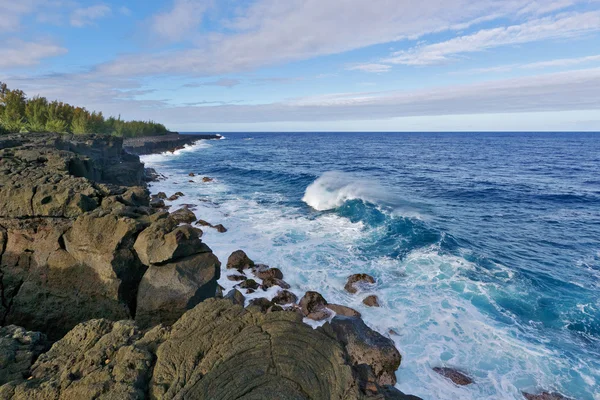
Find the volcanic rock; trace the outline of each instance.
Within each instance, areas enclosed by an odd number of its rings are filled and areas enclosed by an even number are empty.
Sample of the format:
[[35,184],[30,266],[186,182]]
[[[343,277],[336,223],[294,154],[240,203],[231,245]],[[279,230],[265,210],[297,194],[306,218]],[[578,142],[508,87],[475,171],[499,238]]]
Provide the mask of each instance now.
[[367,274],[354,274],[349,277],[345,286],[345,290],[353,294],[357,292],[359,287],[375,283],[375,279],[371,276]]
[[434,367],[433,370],[439,374],[453,381],[456,385],[465,386],[473,383],[473,380],[465,374],[455,369],[446,367]]

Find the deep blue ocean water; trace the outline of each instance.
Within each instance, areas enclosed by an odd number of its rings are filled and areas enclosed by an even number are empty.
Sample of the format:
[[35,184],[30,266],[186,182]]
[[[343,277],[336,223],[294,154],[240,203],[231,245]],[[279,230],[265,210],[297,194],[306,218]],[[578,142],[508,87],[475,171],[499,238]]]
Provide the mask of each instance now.
[[[225,235],[206,228],[204,239],[224,263],[230,252],[242,247],[253,260],[281,268],[298,296],[311,289],[321,292],[330,302],[348,305],[361,311],[367,324],[387,335],[391,328],[399,335],[391,334],[404,358],[397,375],[399,389],[429,399],[522,399],[520,391],[554,390],[577,399],[600,399],[600,133],[228,133],[224,140],[203,142],[174,154],[142,157],[146,163],[169,178],[152,186],[152,191],[182,191],[187,195],[173,205],[195,203],[198,217],[229,228]],[[351,295],[342,290],[348,274],[366,272],[377,278],[377,285],[368,292]],[[452,366],[471,374],[477,383],[460,389],[430,369],[436,366]],[[378,294],[382,307],[370,310],[360,302],[368,294]],[[214,183],[201,183],[201,176],[216,178]],[[188,178],[189,171],[200,175]]]

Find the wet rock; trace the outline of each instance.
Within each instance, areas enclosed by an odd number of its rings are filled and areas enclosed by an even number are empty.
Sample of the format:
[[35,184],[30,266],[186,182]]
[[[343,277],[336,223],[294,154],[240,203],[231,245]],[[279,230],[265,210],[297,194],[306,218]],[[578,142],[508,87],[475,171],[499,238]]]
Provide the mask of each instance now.
[[372,296],[369,296],[363,300],[363,304],[364,304],[370,307],[380,307],[379,300],[378,302],[378,297],[374,295],[370,295]]
[[286,282],[280,279],[274,278],[267,278],[263,280],[262,286],[263,290],[267,290],[269,288],[274,286],[278,286],[284,289],[289,289],[291,286]]
[[179,197],[180,196],[173,195],[171,196],[169,196],[167,200],[172,201],[174,201],[178,199]]
[[269,268],[268,266],[260,264],[253,268],[253,272],[255,276],[262,280],[270,278],[283,279],[283,273],[277,268]]
[[290,304],[296,303],[298,299],[296,295],[295,294],[291,292],[286,290],[283,290],[277,293],[277,294],[272,300],[273,303],[281,305]]
[[195,177],[195,174],[192,172],[191,171],[188,175],[188,176],[193,177]]
[[220,233],[226,233],[227,231],[227,229],[221,224],[217,224],[219,225],[217,225],[211,227],[215,229]]
[[299,304],[303,314],[308,318],[317,321],[319,321],[330,318],[333,315],[330,310],[326,308],[327,302],[323,297],[323,296],[316,292],[308,291],[303,297],[300,301]]
[[201,226],[205,226],[212,227],[212,225],[208,222],[204,220],[198,219],[200,220],[197,220],[195,224]]
[[361,317],[361,313],[349,307],[333,304],[327,304],[327,308],[333,311],[338,315],[350,317]]
[[231,281],[235,281],[238,282],[243,281],[249,279],[244,275],[239,275],[236,274],[232,275],[227,275],[227,279]]
[[161,192],[157,193],[156,197],[160,199],[166,200],[167,198],[167,196],[165,192]]
[[[251,300],[250,301],[248,307],[251,308],[251,307],[256,309],[263,313],[266,313],[272,311],[281,311],[282,309],[280,306],[265,298],[256,298]],[[275,309],[273,308],[276,307]]]
[[555,392],[542,392],[538,394],[532,394],[524,392],[523,391],[523,396],[528,400],[574,400],[572,399],[567,397],[562,395],[562,394]]
[[248,269],[254,266],[254,262],[247,256],[245,252],[241,250],[237,250],[232,253],[229,257],[227,263],[227,269],[236,269],[241,273],[244,269]]
[[258,289],[260,285],[254,280],[252,279],[246,279],[241,284],[240,282],[239,287],[245,289],[250,289],[254,290]]
[[209,177],[203,177],[202,180],[204,183],[213,182],[213,179]]
[[163,208],[165,207],[165,203],[164,200],[160,199],[154,199],[150,201],[150,206],[154,208]]
[[345,348],[349,355],[351,360],[354,365],[366,364],[370,366],[379,385],[396,385],[396,377],[395,373],[401,362],[401,357],[392,340],[369,328],[360,318],[354,317],[335,316],[330,325],[339,341],[344,344]]
[[245,302],[245,298],[243,294],[239,291],[235,289],[233,289],[227,293],[224,298],[230,300],[234,304],[244,306]]
[[353,294],[357,293],[358,289],[363,286],[375,283],[375,279],[371,276],[367,274],[354,274],[349,277],[345,286],[345,290]]
[[205,300],[215,296],[218,280],[220,276],[220,263],[215,255],[211,253],[200,253],[159,266],[151,265],[143,276],[138,289],[136,319],[140,326],[145,327],[160,323],[170,324],[177,320],[183,313]]
[[11,381],[29,377],[29,370],[31,366],[40,354],[48,349],[49,345],[45,336],[38,332],[31,332],[27,331],[21,327],[11,325],[0,328],[0,386]]
[[197,220],[196,216],[195,215],[192,211],[187,208],[184,207],[171,213],[171,217],[176,221],[179,223],[185,223],[190,224]]
[[449,379],[457,385],[464,386],[472,384],[473,380],[465,374],[453,368],[443,367],[434,367],[433,370],[437,373]]

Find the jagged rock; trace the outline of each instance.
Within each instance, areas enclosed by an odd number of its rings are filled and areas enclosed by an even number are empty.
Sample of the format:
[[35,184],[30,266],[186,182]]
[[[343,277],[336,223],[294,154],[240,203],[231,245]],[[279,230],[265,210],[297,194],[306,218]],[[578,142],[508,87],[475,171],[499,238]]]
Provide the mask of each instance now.
[[255,290],[259,288],[259,285],[255,280],[251,279],[246,279],[240,284],[239,285],[240,288],[247,289],[251,289]]
[[213,182],[213,179],[209,177],[203,177],[202,180],[204,183]]
[[277,293],[277,294],[272,300],[273,303],[281,305],[290,304],[296,303],[298,299],[296,295],[295,294],[291,292],[286,290],[283,290]]
[[49,347],[46,336],[38,332],[31,332],[27,331],[21,327],[10,325],[4,327],[0,327],[0,385],[15,380],[20,380],[29,376],[29,369],[38,356]]
[[379,300],[378,302],[378,297],[374,295],[370,295],[363,300],[363,304],[364,304],[370,307],[380,307]]
[[171,218],[172,218],[179,223],[185,223],[190,224],[197,220],[196,216],[195,215],[192,211],[187,208],[184,207],[171,213]]
[[449,379],[457,385],[463,386],[468,385],[473,383],[473,380],[465,374],[457,370],[452,368],[442,367],[434,367],[433,370],[439,374]]
[[278,286],[282,288],[283,289],[290,289],[291,286],[283,280],[275,278],[267,278],[263,280],[262,286],[263,290],[267,290],[269,288],[274,286]]
[[265,265],[261,264],[252,269],[255,276],[262,280],[272,278],[283,280],[283,273],[277,268],[271,268]]
[[345,348],[349,355],[351,360],[354,365],[366,364],[370,366],[379,385],[396,385],[396,380],[395,373],[401,362],[401,356],[395,346],[393,341],[374,331],[367,326],[360,318],[354,317],[335,316],[331,322],[331,327],[340,342],[344,344]]
[[152,371],[153,359],[153,350],[159,343],[164,332],[159,329],[152,330],[144,337],[132,321],[111,322],[106,320],[91,320],[77,326],[62,339],[53,345],[49,351],[38,358],[31,370],[31,379],[24,381],[11,383],[0,387],[0,397],[4,399],[18,400],[39,399],[60,399],[71,400],[104,398],[117,399],[141,399],[145,397]]
[[559,393],[555,392],[542,392],[538,394],[532,394],[524,392],[523,391],[523,396],[528,400],[573,400],[567,397],[566,397]]
[[254,266],[254,262],[247,256],[245,252],[241,250],[237,250],[232,253],[229,257],[227,263],[227,269],[237,269],[240,273],[245,269],[250,268]]
[[213,225],[208,222],[204,220],[198,219],[200,220],[197,220],[195,224],[200,226],[204,226],[213,227],[211,226]]
[[362,286],[375,283],[375,279],[371,276],[367,274],[354,274],[349,277],[345,286],[345,290],[353,294],[357,293],[358,289]]
[[361,313],[349,307],[333,304],[327,304],[327,308],[333,311],[338,315],[350,317],[357,317],[361,318]]
[[236,274],[232,275],[227,275],[227,279],[231,281],[237,281],[235,282],[243,281],[249,279],[244,275],[239,275]]
[[235,289],[233,289],[227,293],[224,298],[229,300],[233,302],[233,304],[240,305],[244,306],[245,302],[245,298],[243,294],[239,291]]
[[136,320],[141,326],[145,327],[160,323],[170,324],[174,322],[185,312],[204,300],[215,296],[218,280],[220,276],[220,262],[213,253],[201,253],[158,266],[154,265],[150,266],[144,275],[139,285],[137,300]]
[[216,229],[219,233],[226,233],[227,231],[227,229],[221,224],[216,225],[212,226],[212,228]]
[[154,208],[165,208],[165,205],[164,200],[160,199],[154,199],[150,201],[150,206]]
[[195,177],[195,174],[192,172],[191,171],[188,175],[188,176],[193,177]]
[[161,192],[157,193],[156,197],[160,199],[165,200],[167,199],[167,196],[165,192]]
[[178,222],[172,218],[168,218],[158,220],[140,233],[133,247],[142,263],[146,265],[167,263],[177,259],[195,254],[207,252],[211,251],[200,239],[202,231],[189,225],[178,226]]
[[330,326],[314,329],[302,323],[302,316],[294,312],[281,311],[264,313],[256,305],[246,309],[227,300],[209,299],[187,312],[170,328],[157,326],[144,334],[132,321],[111,322],[106,320],[92,320],[78,325],[46,353],[41,355],[31,369],[31,378],[24,376],[0,387],[0,398],[11,400],[46,399],[85,400],[90,399],[196,399],[201,400],[246,398],[251,399],[273,398],[282,399],[389,399],[416,400],[416,397],[399,397],[399,392],[391,387],[376,387],[378,393],[366,395],[359,389],[373,382],[361,382],[361,371],[347,364],[349,358],[344,346],[337,341]]
[[305,293],[299,304],[303,314],[308,318],[317,321],[319,321],[330,318],[332,315],[331,311],[326,308],[327,302],[319,293],[311,291]]
[[284,309],[272,301],[265,298],[257,298],[250,300],[248,308],[254,308],[258,310],[263,313],[273,312],[277,311],[281,311]]

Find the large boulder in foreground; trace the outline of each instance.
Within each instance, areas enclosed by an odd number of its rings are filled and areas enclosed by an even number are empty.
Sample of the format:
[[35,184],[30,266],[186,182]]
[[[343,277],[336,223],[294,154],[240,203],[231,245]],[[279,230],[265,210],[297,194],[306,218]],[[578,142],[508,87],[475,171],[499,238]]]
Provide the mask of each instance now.
[[159,323],[172,324],[186,311],[191,309],[199,303],[209,298],[214,297],[217,289],[217,281],[220,277],[220,262],[212,252],[206,252],[197,254],[162,265],[151,265],[144,275],[139,285],[137,301],[136,320],[141,326],[146,327]]
[[344,344],[352,362],[355,365],[366,364],[370,366],[378,384],[381,385],[396,385],[396,380],[395,373],[401,362],[401,356],[391,339],[385,337],[367,326],[362,319],[355,317],[351,317],[335,316],[331,322],[331,327],[340,342]]

